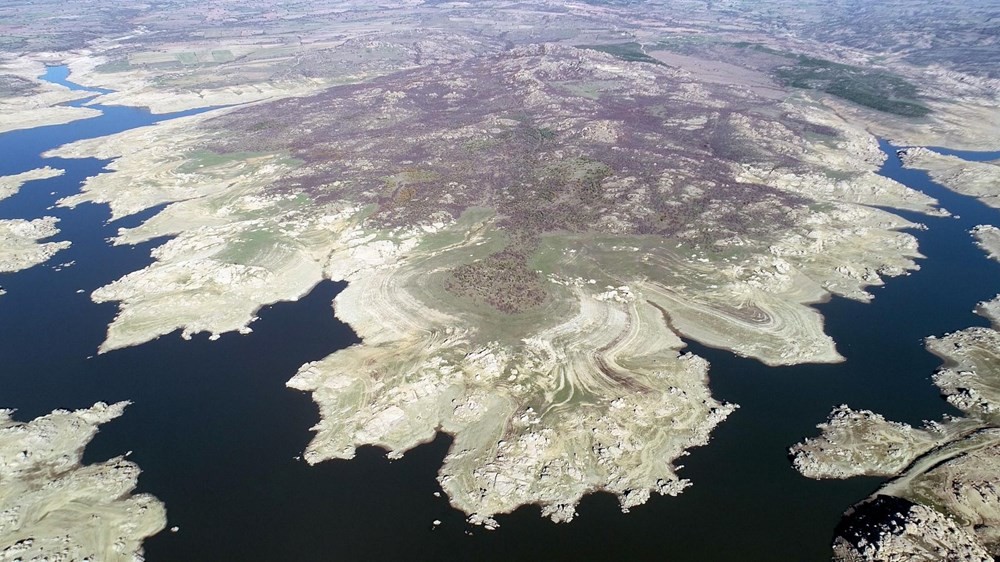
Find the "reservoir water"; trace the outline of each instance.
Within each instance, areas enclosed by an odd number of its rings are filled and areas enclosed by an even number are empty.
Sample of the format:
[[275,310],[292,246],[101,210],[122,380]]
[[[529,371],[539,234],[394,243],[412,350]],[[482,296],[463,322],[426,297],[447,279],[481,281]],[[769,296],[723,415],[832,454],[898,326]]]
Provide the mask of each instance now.
[[[836,404],[873,409],[893,419],[915,423],[951,412],[929,380],[939,361],[923,350],[922,338],[986,322],[971,312],[975,304],[1000,292],[1000,268],[974,246],[967,230],[980,223],[1000,224],[1000,214],[976,201],[947,191],[920,172],[902,169],[890,145],[884,174],[938,198],[958,219],[901,214],[930,228],[915,232],[925,259],[914,274],[889,280],[869,305],[835,298],[819,307],[846,363],[772,368],[691,342],[691,350],[711,360],[711,386],[716,397],[742,405],[713,435],[713,441],[680,461],[694,485],[677,498],[657,498],[623,516],[612,496],[597,493],[584,499],[574,523],[557,525],[540,518],[538,508],[528,506],[500,519],[501,529],[491,532],[470,525],[439,496],[435,475],[451,441],[444,435],[392,462],[374,448],[361,448],[356,459],[309,466],[298,459],[319,416],[309,396],[283,387],[298,366],[358,341],[350,329],[333,318],[329,303],[343,285],[325,281],[300,301],[265,308],[250,335],[227,335],[212,343],[204,335],[184,342],[176,333],[138,347],[93,356],[117,307],[91,303],[90,291],[149,263],[149,250],[162,240],[135,247],[111,247],[104,241],[120,227],[136,224],[154,212],[111,223],[106,206],[86,204],[72,210],[49,208],[60,197],[76,192],[85,178],[101,172],[107,161],[42,159],[41,152],[77,139],[100,136],[183,115],[153,115],[135,108],[97,106],[104,114],[92,119],[0,135],[0,176],[48,165],[68,170],[65,176],[28,183],[18,195],[0,203],[0,218],[61,217],[59,236],[74,243],[46,264],[0,278],[8,294],[0,297],[0,407],[15,407],[23,420],[57,409],[87,407],[98,401],[132,400],[124,416],[106,425],[85,452],[86,463],[130,452],[143,471],[138,488],[163,500],[177,533],[164,532],[146,542],[147,560],[523,560],[604,559],[827,561],[832,530],[845,509],[877,488],[880,479],[816,482],[797,476],[786,457],[787,447],[810,434]],[[69,86],[64,69],[55,68],[46,77]]]

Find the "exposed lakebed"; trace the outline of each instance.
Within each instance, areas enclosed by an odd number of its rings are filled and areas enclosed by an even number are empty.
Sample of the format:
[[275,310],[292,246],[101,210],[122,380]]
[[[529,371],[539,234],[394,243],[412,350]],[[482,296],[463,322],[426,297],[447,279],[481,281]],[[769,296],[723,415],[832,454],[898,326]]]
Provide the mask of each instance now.
[[[833,406],[843,403],[880,412],[892,419],[916,423],[951,411],[928,379],[940,361],[923,350],[922,338],[985,323],[971,309],[1000,290],[1000,268],[974,246],[967,230],[978,224],[999,222],[997,211],[933,184],[925,173],[901,168],[892,148],[882,173],[939,199],[958,219],[899,213],[930,228],[915,233],[926,258],[912,275],[888,280],[870,305],[837,298],[819,307],[846,363],[775,368],[692,343],[690,350],[710,360],[713,395],[742,406],[713,433],[712,444],[693,450],[680,474],[695,484],[677,498],[657,498],[623,516],[611,495],[597,494],[584,499],[575,522],[560,526],[543,519],[530,507],[499,518],[501,529],[491,532],[472,526],[440,496],[434,476],[451,440],[443,436],[393,462],[374,448],[363,448],[354,460],[325,462],[312,468],[298,459],[319,416],[310,398],[283,385],[300,365],[357,341],[349,328],[334,319],[329,304],[341,286],[326,281],[301,300],[265,308],[248,336],[229,334],[212,343],[204,335],[185,342],[174,334],[144,345],[93,357],[115,312],[114,305],[94,305],[89,292],[148,263],[151,245],[113,248],[104,242],[122,226],[137,224],[151,213],[108,224],[107,207],[87,204],[72,210],[47,208],[59,198],[76,192],[82,179],[100,172],[106,161],[42,159],[40,153],[76,139],[101,136],[170,118],[131,108],[100,106],[102,117],[0,135],[4,175],[48,165],[67,170],[67,175],[26,184],[18,195],[0,203],[0,217],[33,218],[47,214],[61,218],[59,239],[74,242],[47,264],[0,278],[8,294],[0,298],[0,406],[18,408],[18,419],[28,419],[56,408],[83,408],[97,401],[133,400],[123,417],[105,426],[86,451],[85,462],[128,452],[143,470],[138,491],[154,494],[167,505],[169,524],[181,527],[178,533],[163,532],[146,543],[148,560],[402,559],[507,559],[628,558],[686,560],[826,560],[833,530],[843,510],[878,487],[879,478],[817,483],[797,475],[786,458],[787,447],[810,434]],[[56,272],[59,263],[75,263]]]

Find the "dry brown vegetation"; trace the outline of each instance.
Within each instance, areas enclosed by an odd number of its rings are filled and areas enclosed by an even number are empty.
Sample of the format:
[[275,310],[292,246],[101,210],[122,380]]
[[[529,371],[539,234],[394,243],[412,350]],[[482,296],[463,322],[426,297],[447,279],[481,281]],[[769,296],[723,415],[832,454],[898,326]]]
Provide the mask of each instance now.
[[[666,68],[633,65],[651,83],[640,91],[633,80],[621,80],[593,100],[569,94],[572,88],[615,78],[600,66],[612,57],[591,51],[551,46],[514,50],[500,56],[394,74],[365,85],[336,87],[310,97],[289,99],[236,111],[207,124],[215,132],[209,148],[216,153],[285,152],[305,164],[273,189],[286,192],[303,191],[317,203],[343,199],[376,206],[370,221],[377,227],[408,227],[456,217],[471,206],[495,208],[500,228],[521,241],[522,247],[455,271],[450,286],[455,293],[478,298],[501,310],[515,312],[542,301],[542,293],[524,264],[535,236],[553,232],[604,232],[653,235],[680,239],[705,247],[736,236],[765,241],[791,223],[788,210],[808,204],[804,199],[772,187],[734,180],[734,167],[743,161],[769,162],[772,167],[796,167],[797,161],[732,133],[733,122],[767,123],[771,100],[734,98],[723,89],[688,96],[689,85]],[[804,132],[812,125],[791,121],[787,126]],[[734,108],[715,109],[723,95]],[[695,128],[685,124],[700,118],[705,124]]]

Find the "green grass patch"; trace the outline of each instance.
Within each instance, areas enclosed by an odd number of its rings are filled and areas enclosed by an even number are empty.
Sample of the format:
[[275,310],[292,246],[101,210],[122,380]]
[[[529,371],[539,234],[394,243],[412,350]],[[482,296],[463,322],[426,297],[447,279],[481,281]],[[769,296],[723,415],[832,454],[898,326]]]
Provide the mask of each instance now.
[[643,52],[642,47],[639,43],[633,42],[602,45],[577,45],[576,48],[593,50],[606,53],[611,55],[618,59],[630,62],[639,62],[665,66],[663,63]]
[[828,168],[823,168],[822,171],[823,175],[835,181],[850,181],[858,178],[859,172],[836,170]]
[[[151,63],[142,65],[148,68],[163,71],[181,70],[184,66],[179,62],[173,61],[175,62],[163,62]],[[164,77],[156,77],[156,81],[161,79]],[[158,83],[166,84],[165,80]]]
[[[472,207],[464,211],[455,224],[441,231],[428,235],[423,238],[414,252],[418,254],[427,254],[441,250],[447,247],[461,244],[469,233],[486,227],[484,226],[495,213],[494,209],[479,207]],[[507,245],[508,241],[504,236],[499,234],[489,237],[486,244],[476,247],[474,256],[464,256],[470,259],[477,257],[482,258],[501,250]]]
[[276,258],[284,257],[277,250],[282,238],[269,231],[263,230],[243,232],[238,239],[231,241],[225,250],[221,252],[218,257],[224,262],[249,266],[256,265],[265,266],[272,265]]
[[177,61],[184,65],[196,65],[200,62],[197,54],[192,52],[184,52],[176,55]]
[[112,59],[105,63],[95,67],[95,71],[103,73],[110,73],[121,72],[129,70],[132,68],[127,58],[122,57],[120,58]]
[[235,60],[235,58],[231,51],[227,50],[213,50],[211,54],[213,61],[217,63],[224,63],[231,62]]
[[602,90],[607,87],[607,84],[599,82],[569,82],[560,85],[565,91],[572,95],[582,97],[587,99],[596,100],[600,98]]
[[718,38],[705,36],[700,34],[685,34],[683,35],[673,35],[663,37],[656,42],[655,47],[656,50],[665,50],[685,54],[695,54],[721,42]]
[[185,173],[191,173],[201,171],[205,171],[205,169],[224,165],[265,155],[265,153],[241,152],[227,153],[217,153],[205,150],[191,152],[187,156],[187,161],[178,168],[178,172]]
[[407,201],[414,195],[416,190],[413,186],[440,180],[440,174],[432,170],[416,168],[408,168],[385,178],[385,186],[388,191],[397,191],[397,196],[401,196]]
[[788,58],[795,58],[794,54],[772,48],[762,44],[743,41],[739,42],[734,42],[729,45],[733,47],[743,49],[748,49],[772,55]]

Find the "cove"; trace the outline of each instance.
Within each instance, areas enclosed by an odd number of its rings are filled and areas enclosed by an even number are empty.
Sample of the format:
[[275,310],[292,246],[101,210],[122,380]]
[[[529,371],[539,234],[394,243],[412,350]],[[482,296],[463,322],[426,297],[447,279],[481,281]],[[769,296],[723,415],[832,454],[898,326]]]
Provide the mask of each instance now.
[[[300,365],[357,342],[354,332],[333,317],[330,301],[344,285],[324,281],[302,300],[265,307],[249,335],[228,334],[212,343],[203,334],[185,342],[175,333],[144,345],[93,356],[117,307],[91,303],[90,291],[149,263],[149,250],[163,240],[134,247],[111,247],[104,241],[120,227],[139,223],[157,210],[111,223],[106,206],[86,204],[72,210],[50,207],[56,199],[77,192],[83,179],[101,172],[108,162],[91,159],[43,159],[39,154],[69,141],[109,134],[188,114],[152,115],[142,109],[96,105],[101,117],[0,135],[0,174],[11,174],[48,164],[68,170],[65,176],[25,184],[19,194],[0,203],[0,217],[33,218],[47,214],[62,218],[58,237],[74,243],[46,264],[0,279],[7,292],[0,301],[0,407],[18,407],[17,419],[27,419],[57,408],[80,408],[98,401],[132,400],[124,416],[106,425],[86,450],[85,463],[127,453],[143,469],[138,490],[161,498],[178,533],[163,532],[146,542],[146,560],[542,560],[546,559],[751,560],[829,560],[828,544],[842,511],[880,485],[875,478],[816,482],[794,473],[785,453],[840,403],[872,409],[893,419],[915,423],[951,412],[929,380],[940,361],[923,350],[922,338],[985,323],[970,311],[977,302],[1000,292],[1000,268],[975,247],[967,231],[978,223],[1000,223],[997,211],[934,184],[925,173],[901,168],[892,145],[881,145],[889,156],[882,173],[933,196],[960,219],[899,213],[929,228],[914,233],[926,258],[912,275],[887,280],[870,305],[835,298],[819,307],[846,363],[773,368],[689,341],[689,350],[710,359],[712,393],[742,407],[716,429],[711,443],[679,461],[694,485],[677,498],[658,498],[624,516],[608,493],[586,496],[573,523],[557,525],[541,518],[535,506],[499,518],[501,528],[493,532],[469,526],[439,493],[435,475],[452,440],[442,435],[393,462],[372,447],[361,448],[354,460],[325,462],[312,468],[298,459],[319,416],[309,396],[283,387]],[[46,77],[72,84],[60,70],[50,70]],[[76,263],[57,272],[58,263]]]

